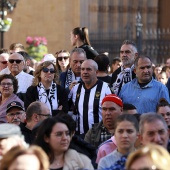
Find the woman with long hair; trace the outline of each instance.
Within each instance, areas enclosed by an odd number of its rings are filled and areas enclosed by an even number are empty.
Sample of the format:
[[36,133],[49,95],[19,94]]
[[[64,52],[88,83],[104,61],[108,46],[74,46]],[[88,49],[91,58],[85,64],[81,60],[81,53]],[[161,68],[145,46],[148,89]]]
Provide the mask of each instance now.
[[35,144],[36,144],[42,147],[48,156],[50,161],[50,170],[71,170],[84,169],[88,169],[92,170],[94,169],[89,158],[82,154],[72,149],[69,149],[70,142],[72,137],[72,123],[68,122],[67,119],[62,118],[62,117],[57,116],[55,117],[44,120],[39,128],[35,142]]
[[51,110],[52,116],[55,116],[58,112],[60,110],[64,110],[62,111],[67,112],[68,110],[68,96],[66,91],[65,88],[64,88],[58,84],[58,73],[56,67],[53,63],[49,61],[45,61],[38,66],[34,73],[35,78],[34,78],[32,86],[31,86],[27,89],[26,96],[24,103],[26,110],[30,103],[31,103],[38,100],[39,101],[45,103],[49,108]]
[[87,59],[94,59],[98,54],[96,50],[94,50],[90,43],[88,29],[87,27],[78,27],[74,28],[71,32],[71,38],[70,38],[72,46],[79,48],[83,48],[86,53]]
[[56,66],[58,69],[59,71],[59,75],[61,72],[65,72],[69,69],[69,65],[70,53],[68,51],[64,50],[60,50],[60,51],[55,53],[56,61]]

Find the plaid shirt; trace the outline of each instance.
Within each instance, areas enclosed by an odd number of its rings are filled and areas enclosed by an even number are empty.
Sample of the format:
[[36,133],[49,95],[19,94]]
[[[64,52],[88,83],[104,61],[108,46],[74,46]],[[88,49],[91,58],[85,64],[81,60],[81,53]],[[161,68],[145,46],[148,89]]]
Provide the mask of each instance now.
[[100,143],[102,143],[111,138],[112,136],[112,134],[102,125],[101,133],[100,137],[101,135],[100,139]]

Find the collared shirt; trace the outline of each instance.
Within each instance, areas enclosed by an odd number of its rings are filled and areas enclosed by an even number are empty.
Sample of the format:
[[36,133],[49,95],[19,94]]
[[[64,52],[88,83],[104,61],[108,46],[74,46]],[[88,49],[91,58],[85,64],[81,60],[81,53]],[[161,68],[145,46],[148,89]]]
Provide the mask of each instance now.
[[161,98],[165,98],[170,103],[168,90],[166,86],[159,82],[154,79],[151,80],[148,84],[143,87],[140,87],[138,83],[137,78],[135,78],[130,82],[124,85],[121,90],[119,96],[123,101],[123,103],[129,103],[134,105],[137,109],[138,113],[142,114],[143,113],[152,112],[156,112],[156,106]]
[[107,130],[108,129],[103,126],[105,125],[102,125],[101,129],[101,133],[100,137],[101,135],[100,139],[100,143],[102,143],[111,138],[112,134]]
[[32,85],[33,79],[34,77],[31,75],[22,71],[17,75],[15,77],[17,78],[18,82],[18,89],[17,93],[26,93],[28,87]]

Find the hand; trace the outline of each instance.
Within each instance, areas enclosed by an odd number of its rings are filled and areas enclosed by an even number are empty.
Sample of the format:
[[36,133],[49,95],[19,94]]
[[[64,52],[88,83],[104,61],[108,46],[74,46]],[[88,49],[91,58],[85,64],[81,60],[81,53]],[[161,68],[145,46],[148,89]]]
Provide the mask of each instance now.
[[69,87],[69,91],[70,90],[77,84],[79,83],[77,81],[73,81]]

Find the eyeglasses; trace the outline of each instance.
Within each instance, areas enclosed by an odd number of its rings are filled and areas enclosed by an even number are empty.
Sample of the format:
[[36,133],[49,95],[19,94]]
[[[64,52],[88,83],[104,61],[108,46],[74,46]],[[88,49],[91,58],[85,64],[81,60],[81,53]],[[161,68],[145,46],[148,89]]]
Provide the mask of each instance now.
[[49,68],[44,68],[41,70],[45,73],[48,73],[50,71],[51,74],[55,73],[55,70],[53,68],[47,69]]
[[66,60],[70,57],[65,56],[63,57],[58,57],[57,59],[60,61],[64,60],[62,59]]
[[3,87],[8,86],[9,87],[13,85],[13,83],[6,83],[2,82],[0,85],[1,86]]
[[7,116],[12,117],[21,115],[23,112],[17,112],[15,113],[11,113],[7,114]]
[[9,63],[13,64],[15,61],[18,65],[19,64],[24,60],[14,59],[9,59],[9,61],[8,59]]
[[49,118],[50,117],[52,116],[49,114],[36,114],[39,115],[44,116]]
[[0,63],[5,64],[7,64],[7,61],[0,61]]

